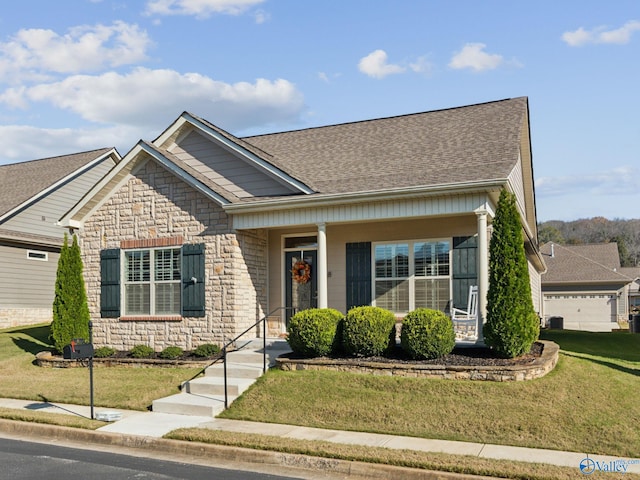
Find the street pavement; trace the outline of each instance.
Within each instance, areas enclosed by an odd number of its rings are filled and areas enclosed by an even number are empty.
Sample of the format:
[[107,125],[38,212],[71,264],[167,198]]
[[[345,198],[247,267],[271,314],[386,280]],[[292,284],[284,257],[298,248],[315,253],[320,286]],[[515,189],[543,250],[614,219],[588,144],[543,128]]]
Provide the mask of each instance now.
[[[120,434],[129,437],[133,436],[158,438],[175,429],[192,427],[212,429],[233,432],[262,434],[294,439],[312,440],[395,449],[445,453],[476,456],[480,458],[512,460],[577,468],[585,464],[586,458],[590,466],[609,468],[624,465],[628,473],[640,473],[640,459],[594,455],[587,452],[565,452],[554,450],[496,445],[481,443],[426,439],[393,435],[355,432],[223,419],[161,413],[95,408],[94,414],[116,415],[122,419],[107,424],[96,431],[112,434]],[[90,418],[91,412],[89,406],[84,406],[10,399],[0,399],[0,407],[41,411],[80,416]]]

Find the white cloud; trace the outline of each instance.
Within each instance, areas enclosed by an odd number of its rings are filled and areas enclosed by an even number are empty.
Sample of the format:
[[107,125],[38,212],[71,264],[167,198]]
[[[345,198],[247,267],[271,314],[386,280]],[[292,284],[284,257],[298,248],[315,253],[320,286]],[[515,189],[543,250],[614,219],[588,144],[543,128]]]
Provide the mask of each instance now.
[[387,53],[383,50],[379,49],[362,58],[359,62],[358,67],[361,72],[371,77],[381,79],[388,75],[402,73],[407,69],[399,65],[391,64],[387,63]]
[[138,68],[127,74],[109,72],[98,76],[80,75],[71,76],[59,82],[46,83],[30,87],[11,88],[0,94],[0,102],[11,106],[24,108],[31,102],[47,102],[60,109],[72,112],[89,121],[98,123],[160,128],[185,110],[189,110],[227,129],[244,129],[254,126],[288,123],[298,119],[304,107],[303,96],[291,82],[281,79],[274,80],[258,79],[254,83],[242,82],[231,84],[214,80],[206,76],[195,73],[182,74],[172,70],[152,70],[144,68]]
[[263,10],[257,10],[254,14],[254,18],[256,23],[258,24],[262,24],[267,22],[271,19],[271,15],[267,12]]
[[[51,129],[20,125],[0,126],[0,142],[3,146],[2,160],[8,162],[30,160],[73,153],[107,147],[118,147],[121,154],[126,153],[141,137],[157,136],[157,132],[145,132],[142,136],[140,131],[132,127],[114,126],[105,128],[83,129],[64,128],[60,129]],[[34,142],[35,137],[38,141]]]
[[626,195],[637,194],[637,187],[636,180],[640,175],[640,171],[637,167],[625,166],[620,166],[607,171],[578,175],[551,177],[541,177],[535,180],[536,195],[543,197],[550,197],[561,196],[574,193],[579,193],[586,196],[597,196]]
[[421,73],[426,75],[430,75],[434,68],[433,64],[427,60],[425,56],[420,56],[416,61],[409,64],[409,68],[413,71],[417,73]]
[[39,29],[22,29],[6,43],[0,43],[0,77],[7,83],[28,80],[44,81],[51,74],[64,74],[97,71],[105,67],[116,67],[133,63],[146,59],[146,53],[151,44],[148,34],[137,26],[118,21],[110,25],[79,26],[72,28],[63,36],[51,30]]
[[[198,18],[207,18],[213,14],[217,14],[240,15],[255,5],[262,3],[265,0],[148,0],[146,7],[146,13],[149,15],[179,15],[194,16]],[[258,23],[262,23],[257,18]]]
[[455,69],[463,69],[468,68],[476,72],[495,69],[501,65],[504,61],[502,56],[497,54],[490,54],[484,51],[486,45],[482,43],[467,43],[460,51],[455,53],[450,62],[448,67]]
[[634,32],[640,30],[640,21],[633,20],[628,22],[621,27],[616,29],[608,30],[603,26],[597,27],[591,30],[585,30],[582,26],[574,31],[570,31],[563,33],[562,40],[569,45],[575,47],[583,46],[589,44],[624,44],[629,43]]

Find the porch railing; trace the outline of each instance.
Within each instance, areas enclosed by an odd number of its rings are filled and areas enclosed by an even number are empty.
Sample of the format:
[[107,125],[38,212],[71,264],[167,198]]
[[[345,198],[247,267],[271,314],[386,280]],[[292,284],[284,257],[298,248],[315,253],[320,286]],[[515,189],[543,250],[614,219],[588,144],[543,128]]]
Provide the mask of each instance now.
[[227,356],[228,348],[236,342],[241,337],[248,333],[248,332],[262,323],[263,355],[263,374],[266,373],[267,367],[267,359],[266,361],[267,353],[266,349],[267,327],[267,319],[276,313],[283,310],[296,310],[292,307],[278,307],[247,328],[231,340],[224,344],[222,348],[223,373],[224,377],[224,395],[225,399],[224,404],[226,410],[228,407],[228,391],[227,368]]

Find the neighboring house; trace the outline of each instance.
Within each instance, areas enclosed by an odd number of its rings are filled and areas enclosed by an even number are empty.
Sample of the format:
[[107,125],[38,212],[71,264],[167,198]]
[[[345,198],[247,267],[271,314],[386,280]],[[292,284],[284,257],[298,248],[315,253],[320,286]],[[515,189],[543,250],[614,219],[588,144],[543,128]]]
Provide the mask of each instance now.
[[542,289],[544,300],[544,315],[547,322],[553,317],[562,317],[564,329],[595,331],[609,331],[619,328],[618,320],[628,320],[628,287],[633,280],[621,270],[617,244],[612,242],[604,244],[570,245],[561,245],[550,243],[544,244],[539,248],[545,257],[547,271],[542,276]]
[[640,314],[640,267],[623,267],[619,271],[633,280],[627,287],[628,307],[630,313]]
[[57,263],[65,231],[57,223],[60,217],[72,206],[79,201],[86,192],[116,164],[120,157],[114,149],[107,148],[93,151],[0,166],[0,328],[51,321]]
[[[537,231],[527,98],[517,98],[471,106],[243,138],[238,138],[191,113],[184,113],[153,142],[140,141],[107,176],[61,219],[61,224],[80,234],[95,343],[124,349],[143,342],[158,350],[172,344],[186,348],[232,338],[268,315],[270,336],[284,332],[292,311],[312,307],[333,307],[345,313],[350,307],[373,304],[394,311],[398,318],[418,306],[446,310],[453,306],[465,308],[470,285],[478,285],[480,319],[475,338],[481,342],[488,284],[488,245],[497,198],[504,187],[515,193],[520,211],[536,309],[541,312],[540,275],[545,263],[537,248]],[[250,329],[250,336],[261,335],[258,329]]]

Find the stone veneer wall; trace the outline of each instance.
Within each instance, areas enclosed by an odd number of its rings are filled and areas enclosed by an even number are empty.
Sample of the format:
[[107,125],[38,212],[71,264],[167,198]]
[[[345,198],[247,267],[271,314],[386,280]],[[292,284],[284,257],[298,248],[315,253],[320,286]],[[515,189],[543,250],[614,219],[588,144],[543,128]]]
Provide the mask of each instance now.
[[42,323],[48,323],[52,321],[52,307],[50,308],[0,308],[0,329],[10,328],[20,326],[30,325]]
[[[149,345],[157,351],[173,345],[190,350],[204,343],[220,343],[235,336],[266,313],[267,237],[265,231],[234,232],[231,228],[231,221],[220,206],[195,190],[150,159],[137,170],[121,188],[85,222],[84,230],[80,233],[86,285],[96,347],[107,345],[117,349],[127,350],[138,344]],[[205,243],[205,276],[206,294],[205,317],[183,318],[177,321],[159,320],[122,320],[118,318],[100,318],[100,251],[107,248],[120,248],[122,240],[181,238],[184,243]],[[247,336],[256,336],[253,331]]]

